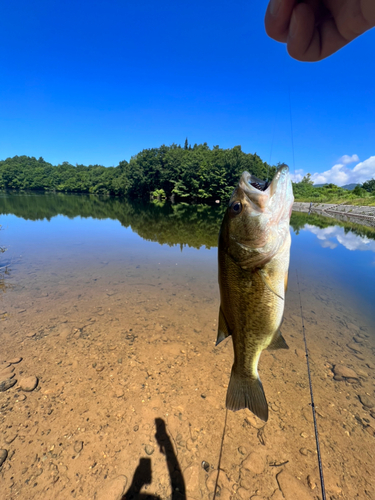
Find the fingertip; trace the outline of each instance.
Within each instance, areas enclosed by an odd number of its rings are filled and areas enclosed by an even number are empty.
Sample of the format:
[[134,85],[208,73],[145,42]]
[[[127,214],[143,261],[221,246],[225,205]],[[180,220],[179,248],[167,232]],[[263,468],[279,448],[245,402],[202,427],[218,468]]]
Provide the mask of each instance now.
[[292,13],[296,0],[271,0],[268,5],[266,10],[264,22],[267,35],[277,41],[286,43],[287,39],[291,13]]
[[291,18],[287,39],[287,49],[290,56],[297,60],[304,61],[316,60],[314,55],[312,60],[311,55],[312,43],[314,46],[314,53],[317,41],[319,46],[319,34],[316,29],[315,22],[315,13],[309,4],[301,3],[294,8]]

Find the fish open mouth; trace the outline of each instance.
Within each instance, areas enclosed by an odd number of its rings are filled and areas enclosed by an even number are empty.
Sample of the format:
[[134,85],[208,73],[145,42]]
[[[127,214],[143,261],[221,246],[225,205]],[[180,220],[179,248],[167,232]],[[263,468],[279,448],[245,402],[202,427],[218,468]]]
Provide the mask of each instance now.
[[262,182],[254,182],[250,183],[250,185],[260,191],[265,191],[268,187],[270,183],[269,181],[265,181],[264,183]]

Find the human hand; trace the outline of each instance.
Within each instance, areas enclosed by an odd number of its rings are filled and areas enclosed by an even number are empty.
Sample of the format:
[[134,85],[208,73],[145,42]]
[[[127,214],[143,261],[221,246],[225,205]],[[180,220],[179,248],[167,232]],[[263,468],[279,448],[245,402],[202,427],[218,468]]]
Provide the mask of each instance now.
[[375,26],[375,0],[270,0],[265,17],[265,26],[267,34],[277,41],[286,43],[289,54],[294,58],[301,61],[319,61],[331,55],[360,35]]

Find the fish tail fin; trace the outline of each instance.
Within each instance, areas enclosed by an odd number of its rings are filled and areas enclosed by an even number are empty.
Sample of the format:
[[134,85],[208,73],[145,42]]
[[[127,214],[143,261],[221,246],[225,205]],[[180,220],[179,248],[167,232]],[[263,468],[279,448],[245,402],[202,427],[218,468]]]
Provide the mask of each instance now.
[[268,418],[268,406],[262,384],[259,378],[245,378],[237,374],[232,367],[231,376],[227,392],[226,403],[226,407],[232,411],[236,411],[245,408],[247,408],[263,421],[267,422]]

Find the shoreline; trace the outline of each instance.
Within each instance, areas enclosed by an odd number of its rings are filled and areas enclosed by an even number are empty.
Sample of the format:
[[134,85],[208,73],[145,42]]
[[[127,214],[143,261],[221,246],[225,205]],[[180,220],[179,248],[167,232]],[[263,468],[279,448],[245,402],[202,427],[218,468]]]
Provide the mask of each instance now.
[[[372,227],[375,227],[375,206],[360,206],[337,204],[313,203],[311,209],[311,213],[317,213],[317,214],[333,218],[343,221],[349,221],[356,222],[360,224]],[[305,212],[308,213],[310,209],[310,203],[306,202],[294,202],[293,207],[293,211]]]

